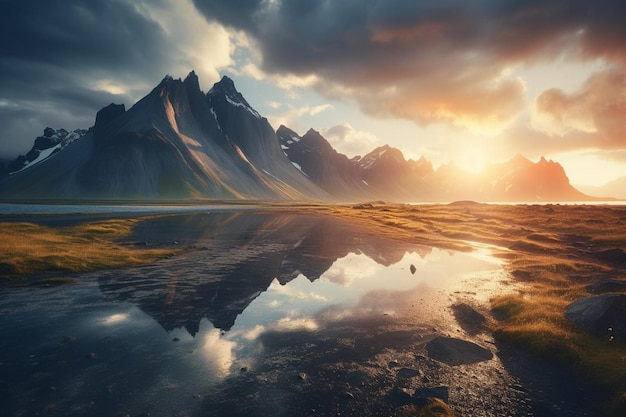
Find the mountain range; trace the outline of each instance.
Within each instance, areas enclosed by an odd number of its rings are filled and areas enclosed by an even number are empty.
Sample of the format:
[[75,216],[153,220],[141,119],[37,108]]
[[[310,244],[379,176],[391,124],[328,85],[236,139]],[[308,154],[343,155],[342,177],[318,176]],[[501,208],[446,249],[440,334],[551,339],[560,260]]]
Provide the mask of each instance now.
[[465,173],[452,163],[435,168],[427,159],[407,160],[400,150],[387,145],[376,148],[366,155],[350,158],[336,151],[320,133],[312,129],[301,136],[284,125],[276,130],[246,100],[228,77],[224,77],[205,94],[200,88],[197,75],[193,71],[183,80],[167,76],[147,95],[127,110],[124,105],[110,104],[97,112],[94,126],[87,130],[44,129],[44,135],[36,138],[32,150],[0,168],[0,201],[35,200],[137,200],[160,201],[186,200],[312,201],[345,202],[380,200],[404,202],[469,200],[484,201],[578,201],[594,199],[572,187],[561,165],[543,158],[535,163],[519,155],[507,162],[488,166],[479,174]]

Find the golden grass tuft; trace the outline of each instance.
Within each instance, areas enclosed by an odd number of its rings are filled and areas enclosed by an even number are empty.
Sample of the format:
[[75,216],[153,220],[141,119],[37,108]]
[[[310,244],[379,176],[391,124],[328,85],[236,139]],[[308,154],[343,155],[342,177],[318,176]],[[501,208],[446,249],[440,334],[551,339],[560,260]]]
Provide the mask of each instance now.
[[408,417],[454,417],[455,415],[448,405],[443,401],[437,398],[427,398],[424,406],[411,405],[404,410],[401,416]]
[[137,249],[118,244],[116,240],[128,235],[137,220],[111,220],[82,224],[70,227],[54,228],[28,223],[0,223],[0,277],[13,278],[48,272],[60,271],[73,273],[93,270],[154,262],[158,258],[174,254],[172,250],[154,249]]

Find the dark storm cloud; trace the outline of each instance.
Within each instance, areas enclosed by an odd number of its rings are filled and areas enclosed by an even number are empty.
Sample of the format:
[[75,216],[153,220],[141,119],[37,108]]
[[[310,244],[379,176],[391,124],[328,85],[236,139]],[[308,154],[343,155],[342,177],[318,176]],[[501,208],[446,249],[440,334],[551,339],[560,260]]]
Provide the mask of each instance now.
[[28,150],[33,140],[46,126],[72,128],[92,126],[96,110],[112,102],[128,101],[129,97],[112,95],[93,83],[99,79],[108,79],[121,84],[131,84],[135,81],[157,81],[166,74],[163,69],[168,59],[169,41],[160,26],[140,13],[133,3],[117,0],[10,0],[3,2],[0,17],[0,80],[0,124],[3,128],[0,137],[0,154],[5,156]]
[[264,0],[250,0],[206,1],[194,1],[195,6],[208,18],[219,22],[225,25],[229,25],[238,29],[250,29],[254,27],[254,17],[261,7]]
[[397,116],[414,120],[423,125],[437,120],[471,128],[473,124],[504,126],[520,114],[524,107],[525,89],[519,81],[501,76],[505,67],[531,64],[565,57],[570,59],[603,58],[626,65],[626,24],[626,2],[608,0],[593,2],[578,0],[484,0],[472,2],[456,0],[427,1],[399,0],[302,0],[252,1],[228,3],[216,0],[194,0],[206,18],[243,30],[255,39],[262,54],[262,67],[267,73],[316,74],[321,79],[316,89],[330,96],[348,96],[356,99],[367,113],[383,116]]

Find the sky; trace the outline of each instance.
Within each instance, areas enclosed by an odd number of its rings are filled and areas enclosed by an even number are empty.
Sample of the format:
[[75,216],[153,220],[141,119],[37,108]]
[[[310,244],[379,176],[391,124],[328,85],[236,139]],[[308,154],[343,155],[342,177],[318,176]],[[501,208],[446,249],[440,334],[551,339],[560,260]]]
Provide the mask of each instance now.
[[205,92],[225,74],[233,79],[239,91],[277,129],[282,123],[303,135],[310,127],[322,133],[337,150],[350,156],[365,154],[384,143],[399,148],[408,159],[427,158],[435,167],[452,162],[475,173],[487,162],[502,162],[520,154],[536,162],[541,156],[560,162],[573,184],[600,185],[626,174],[626,2],[619,0],[423,0],[0,0],[0,158],[8,159],[27,152],[46,126],[69,129],[92,127],[97,110],[113,102],[131,106],[168,75],[181,79],[194,69]]

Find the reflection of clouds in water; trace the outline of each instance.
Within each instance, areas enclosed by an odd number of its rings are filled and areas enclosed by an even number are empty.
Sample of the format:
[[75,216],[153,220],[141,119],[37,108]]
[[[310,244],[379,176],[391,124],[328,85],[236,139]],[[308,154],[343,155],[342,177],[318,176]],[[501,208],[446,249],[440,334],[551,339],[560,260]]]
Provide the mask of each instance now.
[[335,305],[324,309],[318,312],[316,316],[317,320],[322,323],[326,323],[337,322],[354,316],[354,312],[352,308],[349,309],[342,306]]
[[265,327],[262,325],[256,325],[251,329],[243,333],[243,337],[248,340],[253,340],[257,339],[259,335],[263,333],[265,331]]
[[381,267],[368,257],[362,254],[350,254],[345,257],[337,260],[321,277],[323,279],[336,284],[348,287],[356,279],[362,279],[371,277],[380,271]]
[[208,366],[215,371],[217,377],[224,377],[228,375],[229,370],[235,359],[235,356],[233,352],[237,344],[235,342],[222,337],[220,331],[217,329],[211,329],[203,335],[204,338],[202,346],[202,352]]
[[279,320],[278,321],[275,326],[276,330],[282,331],[293,330],[306,330],[313,331],[318,329],[319,325],[316,320],[308,317],[302,317],[296,318],[290,317],[286,317]]
[[[327,301],[327,298],[317,293],[313,292],[306,292],[298,288],[294,285],[281,285],[275,278],[272,283],[266,292],[270,295],[276,295],[283,296],[300,300],[304,300]],[[268,304],[271,307],[276,307],[281,304],[278,300],[274,300]],[[306,279],[301,274],[297,279]]]
[[113,314],[103,319],[102,322],[107,325],[110,325],[123,322],[128,320],[129,316],[129,314],[125,313],[116,313],[118,314]]
[[272,301],[268,303],[268,307],[275,308],[279,306],[280,304],[281,303],[277,300],[272,300]]

